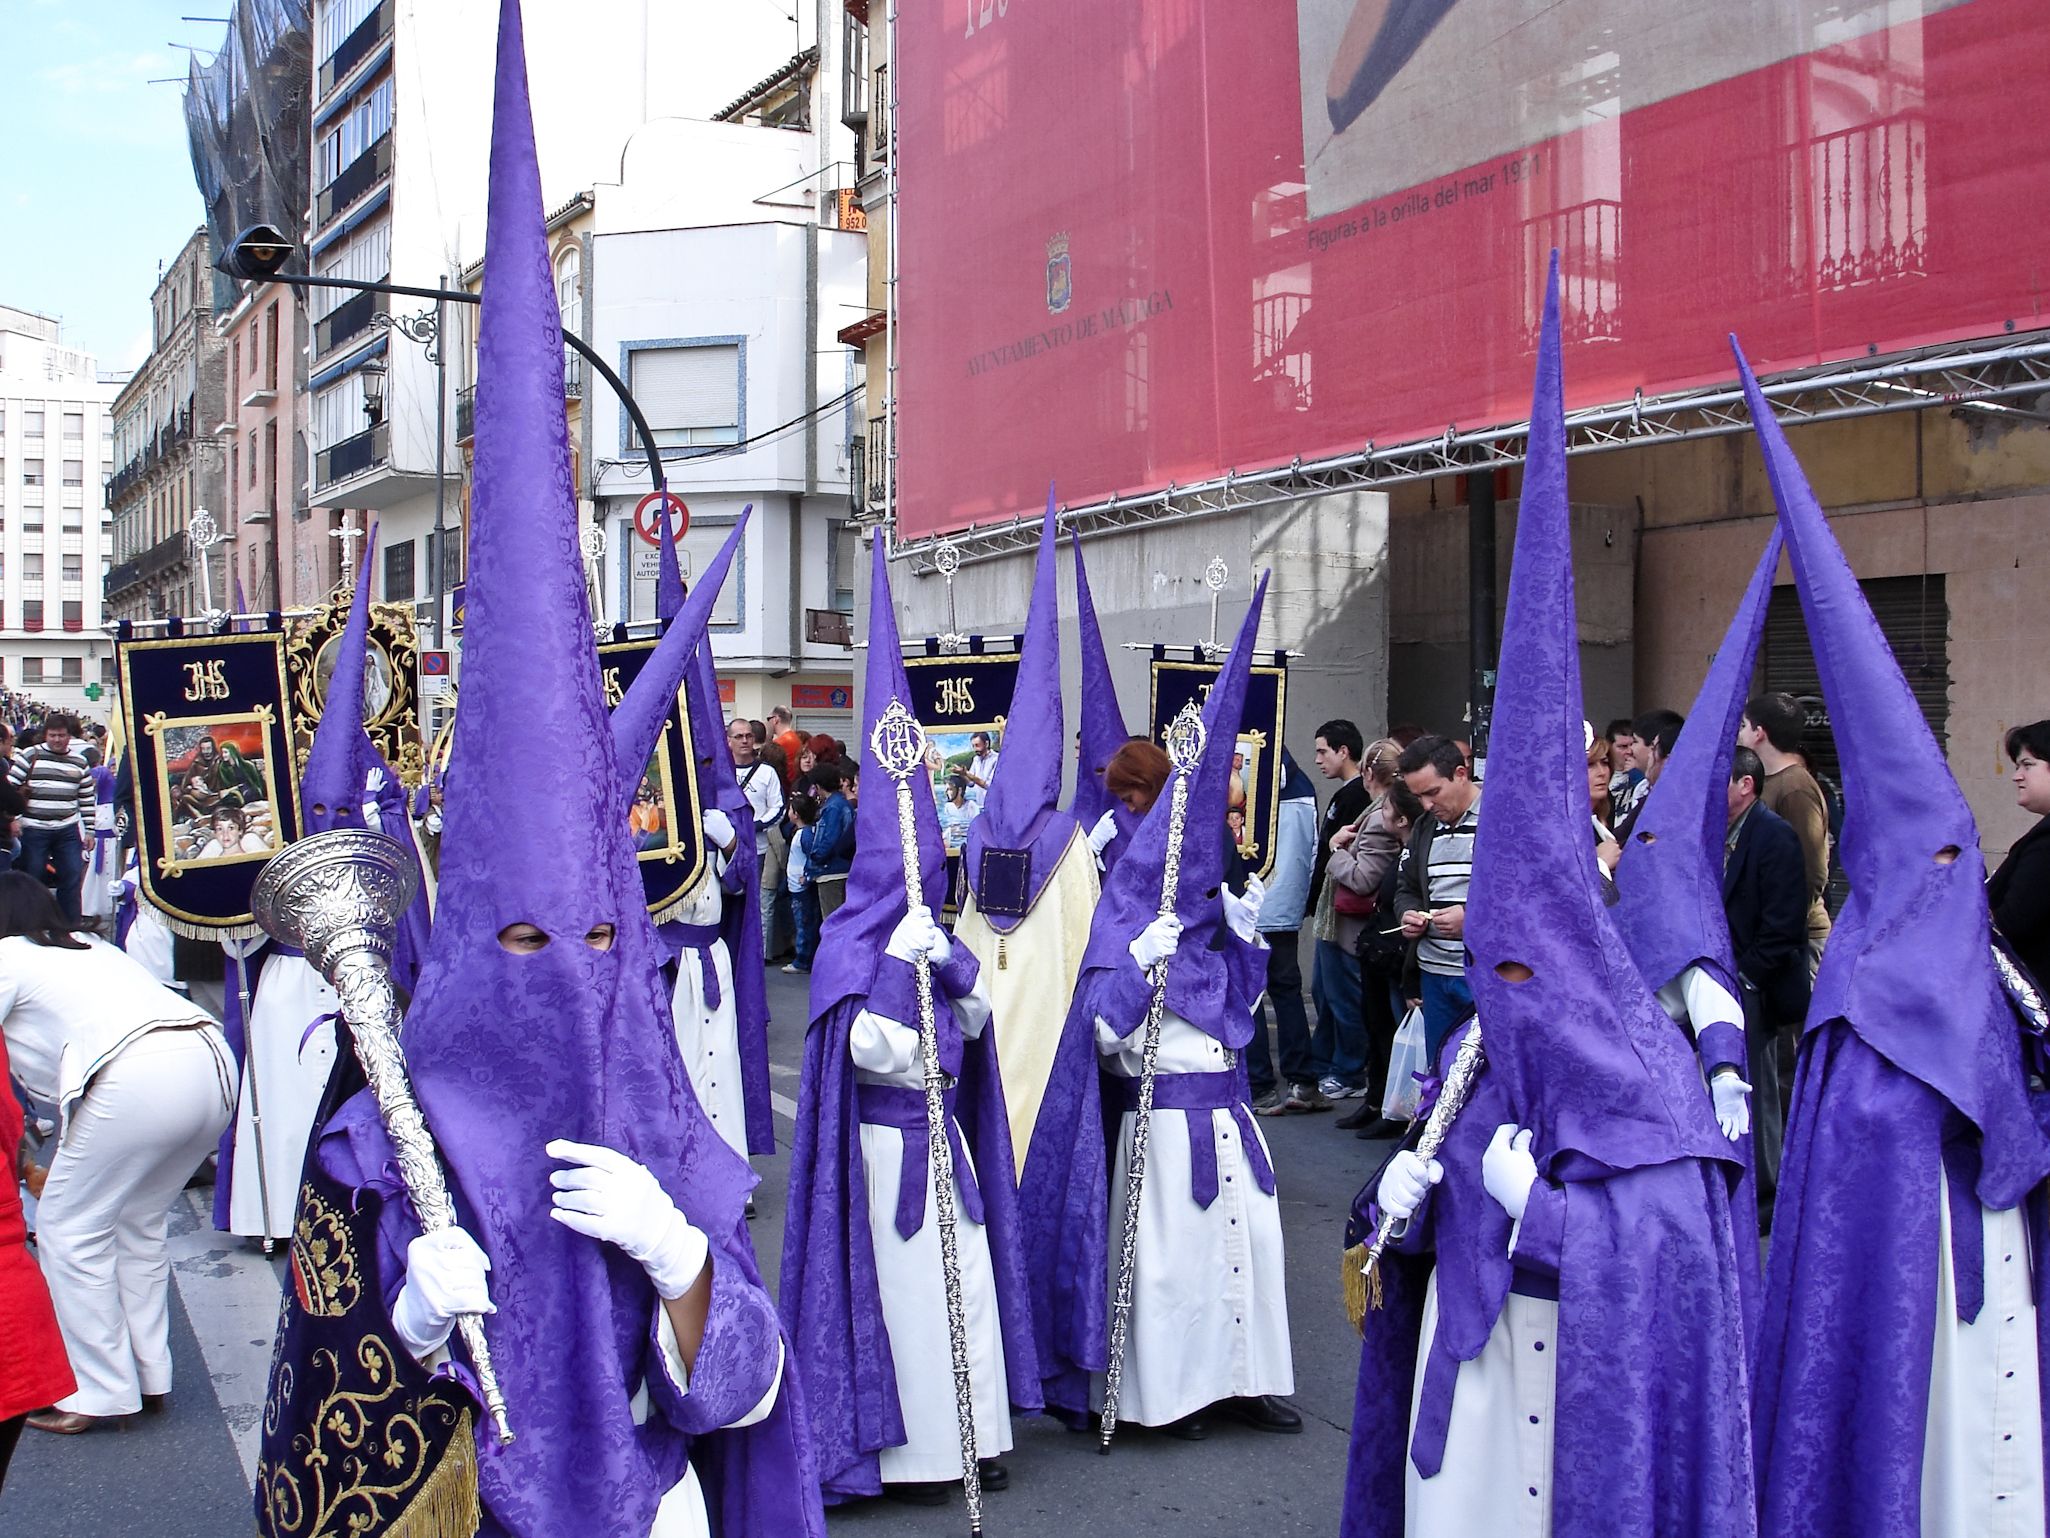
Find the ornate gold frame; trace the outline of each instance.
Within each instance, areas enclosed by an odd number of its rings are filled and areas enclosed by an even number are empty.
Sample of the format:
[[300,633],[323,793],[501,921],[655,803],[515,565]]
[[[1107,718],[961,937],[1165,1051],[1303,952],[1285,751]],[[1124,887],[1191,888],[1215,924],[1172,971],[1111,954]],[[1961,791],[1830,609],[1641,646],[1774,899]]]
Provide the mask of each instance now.
[[[419,724],[418,659],[419,643],[412,605],[400,603],[372,603],[369,607],[369,643],[384,657],[393,690],[382,711],[364,723],[374,743],[408,789],[417,789],[426,777],[427,759]],[[286,646],[297,762],[302,772],[324,707],[324,687],[318,676],[319,655],[346,627],[353,595],[339,587],[310,615],[292,627]]]

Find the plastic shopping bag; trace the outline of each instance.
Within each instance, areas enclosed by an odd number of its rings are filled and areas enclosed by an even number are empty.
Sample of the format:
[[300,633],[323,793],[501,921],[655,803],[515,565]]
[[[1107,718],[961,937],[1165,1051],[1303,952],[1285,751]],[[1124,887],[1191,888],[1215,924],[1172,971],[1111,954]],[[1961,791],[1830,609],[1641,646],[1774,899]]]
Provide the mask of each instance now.
[[1415,1118],[1423,1086],[1417,1076],[1428,1072],[1429,1066],[1425,1049],[1425,1029],[1421,1008],[1410,1008],[1403,1017],[1393,1041],[1382,1108],[1383,1116],[1393,1121],[1406,1122]]

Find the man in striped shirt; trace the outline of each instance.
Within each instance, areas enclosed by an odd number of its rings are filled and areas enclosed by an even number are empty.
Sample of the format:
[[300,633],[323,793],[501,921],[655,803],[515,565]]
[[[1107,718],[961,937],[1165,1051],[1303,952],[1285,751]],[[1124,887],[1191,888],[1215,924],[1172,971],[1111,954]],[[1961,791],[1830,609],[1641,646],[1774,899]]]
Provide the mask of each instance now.
[[1447,1033],[1472,1010],[1472,995],[1465,978],[1464,909],[1470,883],[1481,787],[1472,780],[1468,762],[1459,744],[1441,736],[1426,736],[1411,744],[1398,761],[1398,774],[1431,815],[1419,820],[1401,857],[1395,903],[1404,937],[1416,943],[1427,1051],[1433,1061]]
[[53,888],[69,925],[80,926],[80,887],[95,801],[95,786],[87,758],[72,744],[78,721],[71,715],[60,713],[45,718],[43,742],[16,755],[9,778],[28,801],[15,868],[47,881],[46,868],[54,868]]

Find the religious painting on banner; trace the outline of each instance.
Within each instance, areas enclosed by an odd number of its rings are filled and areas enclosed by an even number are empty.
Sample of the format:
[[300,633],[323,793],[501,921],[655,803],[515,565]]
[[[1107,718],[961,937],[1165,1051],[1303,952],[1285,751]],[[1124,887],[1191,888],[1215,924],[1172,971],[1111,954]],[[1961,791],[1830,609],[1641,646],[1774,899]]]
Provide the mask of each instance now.
[[[909,705],[927,736],[926,761],[934,796],[942,798],[946,777],[955,770],[977,773],[976,764],[1000,757],[1005,721],[1010,709],[1020,657],[1018,636],[968,637],[968,651],[951,653],[943,651],[937,638],[927,638],[921,650],[907,651],[904,663],[912,698]],[[982,788],[972,789],[971,797],[979,801]]]
[[[369,650],[365,674],[363,712],[365,727],[379,752],[410,790],[419,787],[428,768],[418,717],[418,639],[411,605],[399,603],[371,603],[369,610]],[[286,655],[292,686],[298,764],[303,767],[325,704],[326,693],[349,614],[352,593],[338,588],[311,615],[294,626]]]
[[[672,915],[696,885],[705,868],[696,764],[683,694],[680,690],[654,751],[634,785],[628,812],[628,826],[652,919],[659,922]],[[658,638],[619,639],[597,646],[607,710],[616,708],[658,644]]]
[[193,938],[246,937],[258,933],[248,901],[264,861],[300,834],[298,780],[283,633],[270,632],[116,641],[124,723],[134,762],[141,892],[177,932]]
[[[1269,663],[1256,662],[1250,671],[1242,716],[1233,748],[1233,773],[1244,793],[1242,805],[1234,808],[1229,820],[1234,843],[1248,871],[1266,878],[1272,874],[1283,772],[1281,754],[1285,721],[1287,670],[1286,653],[1276,652]],[[1221,662],[1170,659],[1158,650],[1151,664],[1150,735],[1158,743],[1182,706],[1192,700],[1201,705],[1220,670]]]

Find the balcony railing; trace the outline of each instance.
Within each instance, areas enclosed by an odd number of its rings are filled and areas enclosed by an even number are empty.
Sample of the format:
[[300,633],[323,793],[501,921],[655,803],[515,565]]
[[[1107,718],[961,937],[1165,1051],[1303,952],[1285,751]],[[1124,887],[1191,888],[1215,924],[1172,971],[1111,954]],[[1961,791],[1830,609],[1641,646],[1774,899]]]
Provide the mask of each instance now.
[[315,357],[324,356],[371,328],[374,315],[389,310],[389,296],[366,292],[354,295],[339,305],[315,325]]
[[315,229],[323,228],[367,194],[381,181],[390,175],[392,163],[392,138],[387,132],[349,164],[325,187],[316,194]]
[[474,436],[475,406],[475,386],[467,386],[458,390],[455,406],[455,437],[458,444],[470,443]]
[[585,361],[580,357],[573,355],[565,359],[564,383],[566,400],[574,402],[583,399],[585,384]]
[[319,99],[325,100],[332,92],[337,82],[346,78],[350,72],[391,34],[393,22],[393,5],[386,0],[359,24],[320,67],[319,82]]
[[324,488],[370,469],[386,461],[389,454],[387,424],[380,424],[320,451],[316,457],[315,483],[317,488]]
[[1889,278],[1924,274],[1928,237],[1927,120],[1920,112],[1908,112],[1817,137],[1808,146],[1808,183],[1816,207],[1813,216],[1816,283],[1821,289],[1838,291]]
[[865,485],[866,509],[880,512],[890,500],[891,483],[890,468],[882,446],[886,443],[885,418],[869,418],[863,457],[863,473],[859,483]]
[[1525,310],[1526,347],[1535,350],[1541,317],[1537,304],[1545,291],[1545,275],[1552,252],[1557,251],[1560,266],[1562,335],[1568,342],[1613,340],[1622,338],[1621,245],[1622,204],[1614,200],[1596,199],[1565,207],[1524,222],[1522,252],[1526,282],[1535,284]]
[[866,509],[867,481],[867,437],[855,434],[850,443],[849,486],[849,501],[851,513],[858,518]]

